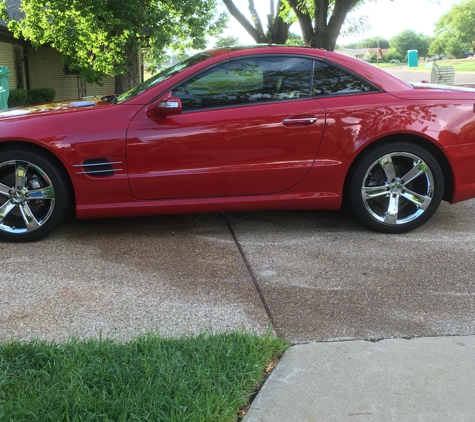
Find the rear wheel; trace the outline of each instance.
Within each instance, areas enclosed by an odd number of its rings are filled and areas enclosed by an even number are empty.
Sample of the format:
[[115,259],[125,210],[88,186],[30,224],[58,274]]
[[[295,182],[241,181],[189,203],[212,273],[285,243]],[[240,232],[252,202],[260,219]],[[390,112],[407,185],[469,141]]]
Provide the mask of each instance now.
[[352,208],[360,219],[373,229],[377,231],[389,233],[400,233],[412,230],[420,226],[430,219],[439,206],[443,196],[444,184],[443,174],[440,166],[432,154],[417,145],[405,142],[400,142],[382,145],[370,151],[360,158],[349,176],[349,197]]
[[55,229],[62,221],[66,215],[69,207],[69,191],[67,179],[57,164],[52,161],[47,155],[29,149],[17,148],[0,151],[0,240],[13,242],[32,241],[37,240],[45,236]]

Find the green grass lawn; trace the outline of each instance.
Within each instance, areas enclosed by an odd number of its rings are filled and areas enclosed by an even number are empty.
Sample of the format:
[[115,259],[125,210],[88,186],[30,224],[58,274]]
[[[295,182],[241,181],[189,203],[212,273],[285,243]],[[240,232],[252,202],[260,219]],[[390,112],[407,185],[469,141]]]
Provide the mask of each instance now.
[[127,343],[108,340],[73,340],[63,343],[32,342],[28,343],[11,342],[0,346],[0,421],[115,421],[234,421],[265,377],[266,369],[288,346],[280,339],[269,336],[260,336],[243,333],[231,333],[172,339],[166,339],[156,335],[148,335]]
[[[475,72],[475,60],[456,59],[454,60],[441,60],[436,62],[438,66],[453,66],[455,71],[460,72]],[[431,68],[426,66],[429,62],[420,61],[418,67],[413,67],[409,68],[406,62],[403,62],[399,64],[389,63],[379,63],[379,65],[372,63],[376,66],[381,68],[390,67],[397,67],[406,68],[409,70],[428,70]]]

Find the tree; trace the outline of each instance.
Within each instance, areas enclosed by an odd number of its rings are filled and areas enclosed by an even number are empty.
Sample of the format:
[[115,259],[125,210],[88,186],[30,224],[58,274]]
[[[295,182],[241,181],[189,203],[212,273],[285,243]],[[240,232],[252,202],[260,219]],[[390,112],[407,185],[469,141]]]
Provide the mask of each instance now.
[[230,46],[239,44],[239,38],[235,36],[228,36],[224,37],[219,37],[214,45],[214,48]]
[[301,35],[298,35],[292,32],[289,32],[287,41],[286,42],[287,45],[300,46],[305,46],[304,40],[303,39]]
[[475,27],[473,23],[475,20],[475,0],[467,0],[458,4],[452,6],[450,10],[439,18],[435,25],[435,29],[436,35],[430,47],[430,54],[450,54],[457,57],[466,48],[475,51]]
[[[289,27],[293,22],[298,21],[301,29],[305,45],[316,48],[325,48],[331,50],[335,48],[336,42],[348,13],[359,5],[371,0],[278,0],[276,9],[273,8],[273,1],[271,0],[271,10],[268,16],[267,31],[264,31],[262,23],[255,9],[253,0],[248,0],[249,10],[252,17],[252,24],[236,6],[232,0],[222,0],[231,15],[235,17],[257,43],[271,43],[284,44],[288,38],[289,32]],[[352,23],[351,33],[364,22],[359,20]]]
[[391,48],[389,48],[387,53],[383,56],[383,61],[388,62],[389,62],[392,60],[396,60],[403,61],[405,56],[398,53],[395,49]]
[[32,42],[34,46],[49,44],[62,53],[66,64],[72,69],[79,70],[83,78],[89,82],[98,82],[104,75],[116,75],[116,93],[124,92],[139,82],[139,52],[146,48],[149,57],[159,59],[164,53],[165,47],[179,45],[182,50],[187,47],[202,48],[206,45],[205,36],[219,33],[226,20],[224,15],[216,16],[216,0],[134,0],[22,0],[22,8],[25,16],[22,20],[9,22],[9,28],[17,37],[21,35]]
[[388,49],[389,47],[389,41],[384,38],[384,37],[377,36],[375,37],[367,38],[360,41],[356,43],[356,48],[375,48]]
[[447,53],[453,58],[462,57],[465,47],[463,43],[461,42],[459,38],[455,38],[450,39],[446,45],[446,53]]
[[430,42],[431,44],[431,38],[421,33],[417,33],[413,30],[408,29],[403,31],[394,37],[390,41],[390,46],[405,58],[408,50],[417,50],[419,55],[419,56],[426,57],[428,53]]
[[8,20],[8,16],[6,8],[6,0],[2,0],[4,1],[0,1],[0,19],[4,20],[4,21]]
[[248,9],[252,18],[252,24],[244,15],[235,4],[233,0],[222,0],[229,12],[243,27],[257,43],[269,43],[284,44],[288,37],[288,33],[291,22],[285,22],[280,13],[284,5],[282,0],[278,0],[276,9],[274,9],[274,2],[271,0],[271,8],[269,16],[268,14],[267,30],[265,31],[260,18],[255,8],[254,0],[248,0]]

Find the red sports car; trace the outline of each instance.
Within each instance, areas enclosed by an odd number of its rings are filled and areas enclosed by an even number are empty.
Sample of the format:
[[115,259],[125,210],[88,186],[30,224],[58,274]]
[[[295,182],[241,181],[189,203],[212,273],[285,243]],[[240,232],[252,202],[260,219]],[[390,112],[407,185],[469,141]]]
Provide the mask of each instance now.
[[8,241],[36,240],[51,232],[73,207],[78,218],[88,218],[261,209],[339,209],[344,199],[368,226],[381,232],[400,233],[419,227],[434,214],[442,199],[454,203],[475,197],[475,90],[407,83],[365,62],[331,52],[301,47],[258,46],[251,48],[222,48],[200,53],[165,70],[122,95],[14,109],[0,114],[0,239]]

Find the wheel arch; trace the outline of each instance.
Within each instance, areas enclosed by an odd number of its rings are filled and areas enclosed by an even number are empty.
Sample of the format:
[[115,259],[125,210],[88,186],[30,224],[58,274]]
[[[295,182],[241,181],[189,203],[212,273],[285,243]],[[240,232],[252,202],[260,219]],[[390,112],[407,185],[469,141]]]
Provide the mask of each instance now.
[[0,150],[6,150],[10,148],[21,148],[32,151],[36,151],[44,155],[54,163],[62,173],[68,183],[68,187],[70,190],[71,209],[75,209],[75,195],[74,186],[72,182],[71,178],[65,166],[59,158],[47,148],[41,146],[34,143],[23,141],[2,141],[0,144]]
[[349,181],[354,169],[363,156],[372,150],[382,145],[394,142],[403,141],[412,143],[425,149],[433,155],[441,167],[444,178],[444,191],[443,200],[450,202],[453,196],[454,188],[454,177],[452,168],[446,156],[443,152],[437,145],[425,138],[411,134],[399,134],[386,136],[375,141],[368,145],[359,152],[347,171],[344,183],[344,196],[343,200],[348,197],[347,192]]

